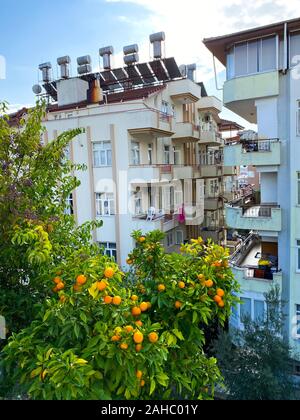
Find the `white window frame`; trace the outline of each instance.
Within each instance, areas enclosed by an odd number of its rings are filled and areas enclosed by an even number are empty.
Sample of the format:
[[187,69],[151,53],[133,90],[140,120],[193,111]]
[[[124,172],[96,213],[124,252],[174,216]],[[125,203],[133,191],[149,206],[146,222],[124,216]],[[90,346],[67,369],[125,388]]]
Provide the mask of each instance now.
[[[267,309],[267,305],[265,300],[261,296],[254,294],[252,295],[244,296],[240,296],[241,301],[242,300],[245,299],[249,299],[251,302],[251,313],[250,315],[251,321],[255,321],[254,316],[255,315],[254,311],[255,305],[255,301],[259,302],[263,302],[264,306],[264,314],[266,314]],[[244,328],[244,324],[241,318],[241,308],[242,304],[240,304],[239,303],[237,312],[238,318],[238,324],[240,329],[242,329]]]
[[[184,234],[182,230],[178,230],[175,232],[176,240],[176,245],[180,245],[184,243]],[[180,235],[180,239],[179,237]]]
[[161,113],[165,115],[169,115],[169,103],[167,101],[163,100],[162,99],[161,109]]
[[73,194],[72,192],[66,200],[66,205],[65,212],[63,212],[67,215],[74,215],[74,199]]
[[[115,214],[115,205],[114,194],[112,193],[108,193],[105,192],[101,193],[96,193],[96,216],[101,218],[103,217],[107,217],[114,216]],[[106,211],[106,207],[108,211],[107,213]]]
[[174,164],[176,165],[180,165],[181,163],[181,150],[179,146],[173,146],[173,150]]
[[296,272],[299,273],[300,273],[300,266],[299,262],[300,258],[300,239],[297,239],[296,242]]
[[300,31],[297,29],[298,30],[290,31],[289,36],[289,58],[288,56],[289,62],[289,68],[293,68],[299,65],[299,63],[295,64],[292,63],[292,59],[293,57],[291,55],[291,50],[292,50],[291,46],[291,42],[292,36],[296,34],[300,34]]
[[[104,249],[104,254],[109,257],[115,259],[116,262],[117,258],[117,248],[116,243],[106,242],[99,242],[99,247]],[[114,254],[115,252],[115,256]]]
[[299,137],[300,137],[300,100],[297,101],[296,119],[296,136]]
[[137,166],[141,164],[141,158],[140,147],[140,143],[135,141],[131,141],[131,161],[132,165],[133,165]]
[[134,208],[135,216],[138,216],[142,214],[143,213],[142,200],[142,195],[140,191],[135,193],[134,194]]
[[149,165],[153,165],[153,145],[154,144],[150,143],[148,145],[148,161]]
[[168,145],[164,145],[164,162],[166,165],[170,165],[171,161],[170,146]]
[[94,168],[107,167],[111,167],[112,165],[112,152],[111,141],[100,141],[98,142],[93,142],[93,166]]
[[168,232],[166,236],[167,247],[171,247],[175,245],[174,238],[174,232],[172,231],[170,232]]

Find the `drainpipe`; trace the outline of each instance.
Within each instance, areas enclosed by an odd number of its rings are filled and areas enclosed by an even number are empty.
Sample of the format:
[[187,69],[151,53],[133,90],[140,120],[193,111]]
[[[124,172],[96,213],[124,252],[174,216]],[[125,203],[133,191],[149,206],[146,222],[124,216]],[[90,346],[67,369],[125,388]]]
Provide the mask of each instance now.
[[215,57],[213,54],[213,63],[214,71],[215,81],[216,89],[220,91],[221,90],[223,90],[223,88],[219,88],[218,85],[217,75],[216,66]]
[[288,38],[287,23],[285,23],[284,26],[284,50],[283,55],[284,53],[283,62],[283,68],[282,70],[283,74],[286,74],[288,69]]

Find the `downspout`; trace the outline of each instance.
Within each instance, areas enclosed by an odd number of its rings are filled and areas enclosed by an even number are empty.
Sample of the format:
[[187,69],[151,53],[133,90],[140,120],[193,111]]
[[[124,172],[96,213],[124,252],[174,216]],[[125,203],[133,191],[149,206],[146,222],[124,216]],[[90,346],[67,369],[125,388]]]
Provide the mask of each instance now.
[[285,74],[287,73],[288,67],[288,38],[287,23],[285,23],[284,26],[284,50],[283,54],[284,54],[283,60],[283,64],[282,73]]
[[218,85],[217,75],[216,66],[215,57],[213,54],[213,63],[214,71],[215,81],[216,89],[220,91],[221,90],[223,90],[223,88],[219,88]]

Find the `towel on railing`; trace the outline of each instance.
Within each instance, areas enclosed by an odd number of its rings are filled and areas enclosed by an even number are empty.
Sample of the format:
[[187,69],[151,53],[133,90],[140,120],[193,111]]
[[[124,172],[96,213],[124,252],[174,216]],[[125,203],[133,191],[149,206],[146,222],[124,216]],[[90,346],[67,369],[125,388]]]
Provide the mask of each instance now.
[[178,222],[180,223],[184,223],[185,221],[185,214],[184,205],[182,205],[178,210]]

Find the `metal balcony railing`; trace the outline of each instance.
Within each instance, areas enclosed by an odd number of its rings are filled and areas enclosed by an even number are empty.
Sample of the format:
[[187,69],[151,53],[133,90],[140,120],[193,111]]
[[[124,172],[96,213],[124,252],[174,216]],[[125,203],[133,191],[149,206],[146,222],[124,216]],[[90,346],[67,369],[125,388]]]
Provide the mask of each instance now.
[[243,207],[243,217],[258,218],[271,218],[272,216],[272,209],[276,208],[280,208],[280,206],[276,205],[259,205],[261,206],[247,207]]
[[236,142],[228,141],[224,144],[227,146],[235,145],[237,144],[241,144],[243,153],[254,152],[270,152],[271,150],[271,144],[279,141],[279,138],[271,138],[267,139],[263,139],[245,140],[240,140]]

